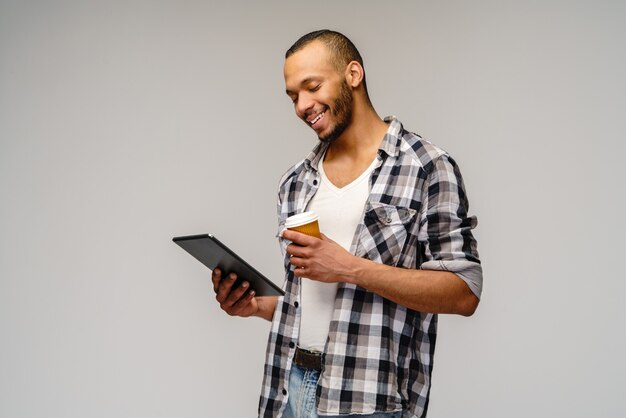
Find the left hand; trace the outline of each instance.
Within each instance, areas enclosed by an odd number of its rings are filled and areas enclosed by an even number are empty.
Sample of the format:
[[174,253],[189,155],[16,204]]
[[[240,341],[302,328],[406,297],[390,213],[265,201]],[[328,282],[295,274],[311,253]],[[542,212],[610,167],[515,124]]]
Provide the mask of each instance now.
[[306,235],[295,231],[285,230],[282,237],[293,242],[287,246],[287,253],[291,255],[290,262],[294,267],[294,274],[299,277],[304,277],[317,281],[330,283],[337,282],[350,282],[354,274],[356,263],[359,259],[347,251],[334,241],[322,234],[322,239]]

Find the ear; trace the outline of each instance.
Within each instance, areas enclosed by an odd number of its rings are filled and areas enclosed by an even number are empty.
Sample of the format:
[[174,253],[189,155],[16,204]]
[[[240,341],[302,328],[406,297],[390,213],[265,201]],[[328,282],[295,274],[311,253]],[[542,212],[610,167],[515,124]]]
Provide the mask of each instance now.
[[345,71],[345,75],[346,81],[350,86],[354,88],[358,87],[362,83],[364,76],[364,70],[362,66],[356,61],[351,61],[347,66]]

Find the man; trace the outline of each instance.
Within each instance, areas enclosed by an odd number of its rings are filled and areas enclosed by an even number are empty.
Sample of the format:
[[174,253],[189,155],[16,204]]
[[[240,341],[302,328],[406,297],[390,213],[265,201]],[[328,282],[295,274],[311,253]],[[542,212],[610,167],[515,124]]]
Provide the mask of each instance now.
[[362,58],[352,43],[340,33],[324,30],[304,35],[287,52],[284,67],[286,92],[293,102],[297,116],[315,131],[320,141],[307,158],[290,169],[280,181],[278,201],[279,224],[282,230],[286,217],[312,209],[319,215],[322,240],[285,229],[280,240],[285,252],[285,296],[281,299],[256,297],[246,283],[233,290],[234,275],[223,279],[218,268],[213,274],[214,287],[222,309],[231,315],[246,316],[256,315],[272,321],[266,359],[264,381],[258,415],[265,417],[365,416],[370,417],[424,417],[427,413],[438,313],[472,315],[478,305],[482,284],[482,272],[472,231],[477,219],[468,216],[468,205],[459,168],[447,153],[408,131],[394,118],[381,119],[372,106],[367,91]]

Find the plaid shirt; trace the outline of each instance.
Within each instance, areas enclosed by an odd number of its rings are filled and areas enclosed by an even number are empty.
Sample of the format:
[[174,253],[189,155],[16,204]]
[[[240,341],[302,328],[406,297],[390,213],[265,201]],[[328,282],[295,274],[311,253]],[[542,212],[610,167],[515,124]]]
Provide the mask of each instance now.
[[[370,179],[370,195],[365,205],[363,217],[356,230],[351,249],[352,254],[380,263],[404,268],[452,271],[465,281],[476,295],[481,296],[482,273],[475,239],[470,231],[477,225],[476,217],[468,217],[468,204],[460,171],[449,155],[420,137],[403,129],[401,123],[394,118],[386,118],[389,128],[379,148],[377,165]],[[318,411],[320,415],[363,414],[403,410],[403,417],[424,417],[427,411],[438,315],[414,311],[354,285],[340,282],[326,346],[323,368],[318,385]],[[289,374],[299,334],[300,314],[300,279],[294,275],[285,250],[287,243],[281,239],[286,276],[284,297],[279,298],[274,316],[267,349],[264,379],[259,408],[259,417],[280,417],[286,405]],[[319,143],[306,159],[292,167],[281,179],[278,200],[279,230],[283,227],[286,218],[306,210],[320,183],[318,168],[327,145]]]

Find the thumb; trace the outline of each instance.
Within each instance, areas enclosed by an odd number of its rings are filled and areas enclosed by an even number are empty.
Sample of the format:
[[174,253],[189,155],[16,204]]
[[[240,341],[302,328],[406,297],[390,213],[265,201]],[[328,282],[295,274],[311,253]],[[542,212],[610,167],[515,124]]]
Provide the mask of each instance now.
[[325,235],[326,234],[320,233],[321,237],[322,240],[332,242],[330,243],[334,243],[336,242]]

